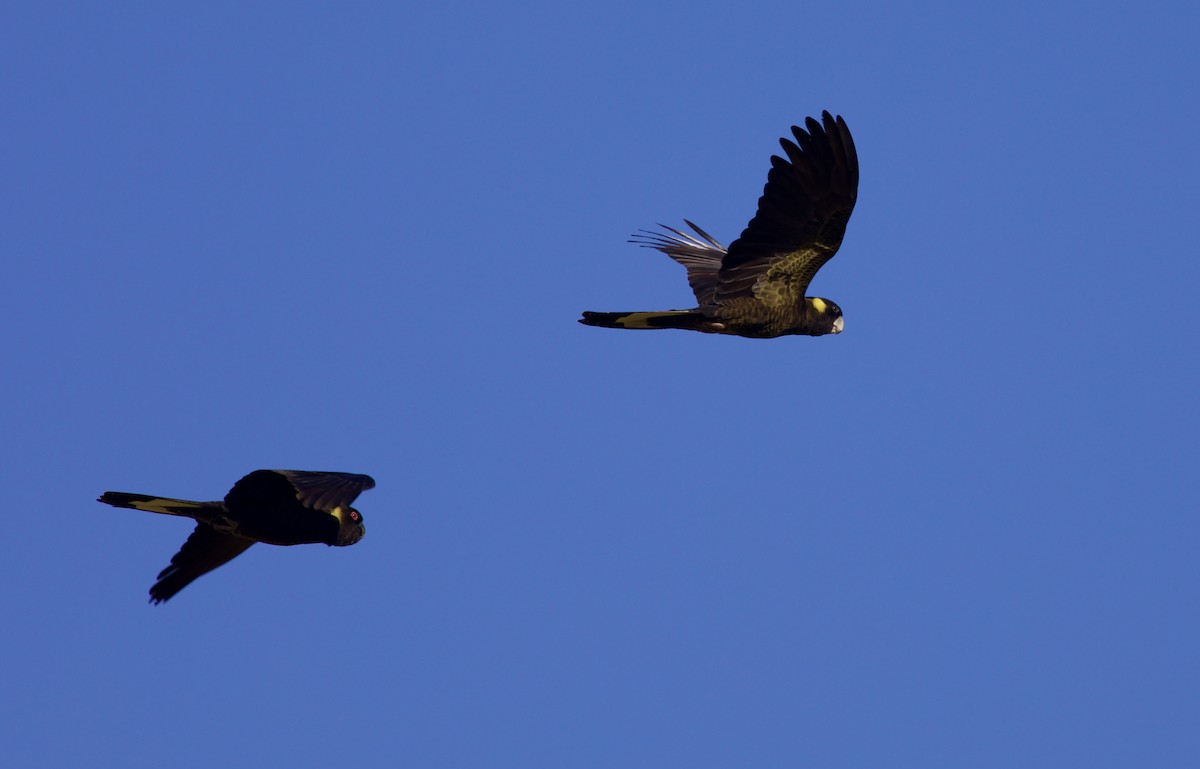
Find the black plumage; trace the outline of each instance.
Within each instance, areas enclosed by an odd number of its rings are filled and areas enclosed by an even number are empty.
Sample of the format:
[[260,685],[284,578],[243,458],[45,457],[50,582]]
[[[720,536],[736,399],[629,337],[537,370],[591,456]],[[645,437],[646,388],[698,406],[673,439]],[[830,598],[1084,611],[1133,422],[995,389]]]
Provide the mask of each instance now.
[[375,486],[374,480],[366,475],[346,473],[285,470],[257,470],[240,479],[221,501],[200,502],[110,491],[101,495],[97,500],[113,506],[192,518],[197,521],[195,529],[150,590],[150,601],[156,604],[168,600],[195,579],[229,561],[257,542],[279,545],[319,543],[340,546],[353,545],[366,533],[361,513],[350,505],[360,493]]
[[859,175],[856,147],[844,120],[823,112],[821,121],[807,117],[806,128],[791,127],[795,141],[780,139],[786,158],[772,155],[768,179],[756,213],[740,236],[727,248],[690,221],[684,220],[694,235],[663,225],[664,232],[643,231],[631,241],[666,253],[685,267],[699,306],[693,309],[643,312],[584,312],[580,322],[592,326],[638,329],[674,328],[766,339],[788,334],[820,335],[840,332],[843,328],[842,311],[832,300],[804,295],[815,274],[838,250],[856,201]]

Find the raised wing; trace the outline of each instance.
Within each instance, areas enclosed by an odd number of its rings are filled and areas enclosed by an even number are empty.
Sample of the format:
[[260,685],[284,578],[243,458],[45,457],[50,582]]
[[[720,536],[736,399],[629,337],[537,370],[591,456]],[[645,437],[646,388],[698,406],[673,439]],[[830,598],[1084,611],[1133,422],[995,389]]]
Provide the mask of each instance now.
[[844,120],[825,111],[820,122],[810,117],[806,119],[807,131],[793,125],[794,143],[785,138],[779,141],[788,159],[772,156],[772,166],[756,213],[738,239],[731,243],[722,263],[714,293],[717,304],[741,297],[754,297],[768,303],[781,302],[795,303],[802,299],[815,273],[837,252],[856,201],[859,174],[855,144]]
[[631,237],[630,241],[639,245],[656,249],[668,255],[687,269],[689,283],[701,307],[710,306],[714,301],[714,292],[718,282],[718,275],[727,248],[686,218],[685,222],[701,239],[669,226],[660,224],[667,233],[642,230]]
[[286,470],[275,470],[274,472],[286,478],[295,490],[296,498],[306,507],[327,512],[339,507],[349,507],[361,492],[375,487],[375,481],[369,476],[361,474]]
[[299,502],[303,507],[328,513],[339,506],[349,506],[360,493],[375,486],[375,482],[370,476],[350,473],[285,470],[257,470],[240,479],[225,497],[225,503],[232,510],[267,509],[276,511],[285,510]]
[[173,556],[168,567],[158,574],[157,581],[149,591],[151,602],[157,604],[169,599],[194,580],[226,563],[249,548],[255,542],[249,539],[219,532],[207,524],[199,523],[177,554]]

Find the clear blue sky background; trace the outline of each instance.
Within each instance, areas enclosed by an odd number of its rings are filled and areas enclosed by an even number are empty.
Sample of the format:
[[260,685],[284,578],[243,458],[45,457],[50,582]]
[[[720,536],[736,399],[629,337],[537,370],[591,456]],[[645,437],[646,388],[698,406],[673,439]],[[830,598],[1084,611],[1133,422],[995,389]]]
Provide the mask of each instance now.
[[[1200,765],[1197,471],[1198,109],[1194,11],[1185,3],[323,3],[212,3],[185,10],[157,3],[8,5],[0,12],[3,158],[5,532],[0,744],[11,767],[213,767],[1191,767]],[[847,312],[841,337],[748,340],[672,332],[622,333],[577,325],[579,311],[690,307],[684,271],[662,255],[624,243],[633,230],[687,217],[729,242],[751,217],[779,136],[823,108],[845,116],[859,145],[860,199],[841,252],[812,286]],[[189,522],[96,504],[105,489],[218,499],[241,474],[264,466],[369,472],[379,487],[360,498],[368,536],[352,549],[256,547],[158,608],[146,604],[146,590],[190,531]]]

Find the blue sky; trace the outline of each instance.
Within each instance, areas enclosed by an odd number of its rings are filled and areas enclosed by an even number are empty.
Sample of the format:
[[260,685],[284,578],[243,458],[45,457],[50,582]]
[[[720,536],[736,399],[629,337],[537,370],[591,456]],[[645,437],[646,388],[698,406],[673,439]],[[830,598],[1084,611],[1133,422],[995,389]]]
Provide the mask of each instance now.
[[[7,385],[2,408],[9,529],[0,546],[5,593],[0,741],[14,766],[827,767],[1195,766],[1200,762],[1196,463],[1198,182],[1195,11],[1180,3],[925,3],[289,4],[29,4],[0,11],[7,44],[0,51]],[[689,218],[728,243],[750,219],[779,136],[824,108],[846,117],[861,155],[860,197],[842,249],[811,287],[846,311],[842,336],[761,340],[595,329],[576,324],[579,311],[690,307],[683,269],[624,240],[636,229]],[[105,489],[217,499],[246,471],[274,467],[371,473],[379,486],[360,498],[368,536],[352,549],[257,547],[155,608],[145,592],[191,529],[187,522],[94,503]]]

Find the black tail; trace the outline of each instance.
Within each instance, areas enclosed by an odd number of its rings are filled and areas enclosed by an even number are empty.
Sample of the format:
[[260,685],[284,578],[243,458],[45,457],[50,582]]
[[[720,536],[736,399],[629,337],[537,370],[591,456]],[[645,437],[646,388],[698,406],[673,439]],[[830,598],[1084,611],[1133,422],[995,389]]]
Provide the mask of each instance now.
[[674,310],[672,311],[642,312],[597,312],[585,311],[579,322],[586,325],[609,328],[640,329],[681,329],[711,332],[717,330],[712,328],[713,322],[702,313],[696,310]]
[[146,495],[107,491],[96,500],[117,507],[134,509],[150,512],[187,517],[199,520],[210,517],[213,512],[224,511],[222,502],[203,502],[157,497]]

